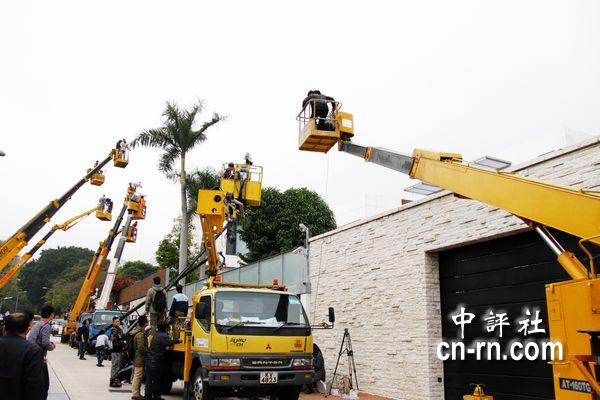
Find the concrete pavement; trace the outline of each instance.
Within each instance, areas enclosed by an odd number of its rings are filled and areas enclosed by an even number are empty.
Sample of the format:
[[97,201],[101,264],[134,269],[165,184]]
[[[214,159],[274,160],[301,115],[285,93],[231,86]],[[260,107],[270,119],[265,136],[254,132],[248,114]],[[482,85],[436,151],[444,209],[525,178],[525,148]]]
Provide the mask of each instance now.
[[[48,400],[124,400],[131,399],[130,385],[124,385],[116,391],[109,391],[110,361],[104,361],[104,367],[96,367],[97,360],[95,356],[86,355],[86,360],[78,360],[76,349],[72,349],[66,344],[61,344],[58,338],[52,338],[56,344],[56,349],[48,354],[50,385]],[[163,395],[163,399],[179,400],[183,399],[183,381],[177,381],[173,386],[171,395]],[[343,400],[339,397],[316,394],[307,395],[301,394],[300,400],[325,400],[326,396],[330,400]],[[359,400],[389,400],[383,398],[360,393]]]
[[[110,361],[104,361],[105,367],[96,367],[96,356],[86,355],[86,360],[78,360],[76,351],[65,344],[60,343],[55,337],[56,349],[48,354],[50,382],[49,400],[91,400],[108,399],[123,400],[131,398],[130,385],[123,385],[119,392],[109,391]],[[175,382],[172,393],[162,397],[166,399],[183,399],[183,382]]]

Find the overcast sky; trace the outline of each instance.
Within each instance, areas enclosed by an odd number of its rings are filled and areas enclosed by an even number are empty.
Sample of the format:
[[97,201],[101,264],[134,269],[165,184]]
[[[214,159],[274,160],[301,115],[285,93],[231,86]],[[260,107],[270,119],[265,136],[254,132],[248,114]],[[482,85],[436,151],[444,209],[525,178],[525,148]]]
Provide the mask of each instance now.
[[[389,208],[408,195],[402,190],[412,183],[403,176],[335,151],[328,155],[298,152],[296,114],[307,90],[317,88],[343,102],[343,109],[355,115],[356,142],[410,152],[416,147],[458,152],[469,160],[488,154],[519,162],[564,145],[565,131],[600,134],[600,4],[596,1],[233,1],[221,2],[53,1],[1,2],[0,7],[0,111],[1,121],[0,148],[8,154],[0,160],[2,182],[0,238],[9,236],[48,202],[71,186],[95,160],[105,157],[118,138],[133,139],[142,129],[160,126],[165,100],[174,100],[184,107],[201,98],[207,103],[206,119],[214,110],[230,118],[208,133],[208,140],[188,156],[189,167],[218,166],[229,160],[241,160],[247,150],[265,170],[264,183],[281,189],[304,186],[318,191],[334,209],[339,225],[364,215],[365,204],[376,202]],[[148,200],[148,218],[139,224],[138,243],[125,248],[124,260],[152,260],[157,243],[170,229],[179,209],[179,189],[155,170],[159,153],[153,150],[134,150],[128,169],[107,168],[107,182],[103,187],[85,186],[51,221],[56,224],[93,206],[103,193],[120,203],[128,181],[141,181]],[[75,245],[95,248],[110,226],[90,217],[68,233],[57,232],[47,247]]]

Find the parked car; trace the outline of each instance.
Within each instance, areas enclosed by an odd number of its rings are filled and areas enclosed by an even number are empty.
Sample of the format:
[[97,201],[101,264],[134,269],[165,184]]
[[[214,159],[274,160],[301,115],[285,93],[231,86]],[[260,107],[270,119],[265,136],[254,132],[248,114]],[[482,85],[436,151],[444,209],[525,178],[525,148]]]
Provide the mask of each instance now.
[[55,319],[54,321],[53,319],[51,326],[52,330],[51,331],[53,336],[61,336],[66,322],[64,319]]

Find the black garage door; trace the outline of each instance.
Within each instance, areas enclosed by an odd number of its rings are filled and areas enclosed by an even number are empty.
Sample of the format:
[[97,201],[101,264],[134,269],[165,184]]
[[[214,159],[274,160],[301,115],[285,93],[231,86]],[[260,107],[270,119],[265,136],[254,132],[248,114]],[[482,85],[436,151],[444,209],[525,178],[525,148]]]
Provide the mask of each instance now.
[[[516,333],[520,325],[515,321],[522,318],[524,307],[540,310],[546,334],[531,335],[527,338],[543,339],[548,337],[547,314],[545,299],[545,283],[561,281],[569,278],[556,261],[556,257],[534,231],[443,252],[439,255],[443,336],[447,341],[460,340],[460,330],[449,317],[462,305],[477,316],[470,325],[465,325],[464,343],[471,343],[474,339],[497,340],[492,333],[486,332],[486,322],[481,319],[488,316],[491,308],[496,312],[506,312],[511,326],[503,327],[503,339],[498,339],[504,351],[512,339],[522,338],[522,334]],[[444,361],[445,399],[450,400],[462,399],[472,383],[483,383],[496,400],[553,399],[552,371],[546,361],[499,361],[475,360],[473,356],[468,356],[466,360]],[[577,239],[562,233],[552,232],[566,249],[575,252],[583,261],[584,257],[577,245]]]

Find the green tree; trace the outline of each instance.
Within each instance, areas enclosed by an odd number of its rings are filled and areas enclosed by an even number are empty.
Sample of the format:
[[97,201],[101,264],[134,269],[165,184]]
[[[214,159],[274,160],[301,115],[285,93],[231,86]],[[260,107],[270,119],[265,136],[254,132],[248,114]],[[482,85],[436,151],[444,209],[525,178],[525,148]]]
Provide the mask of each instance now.
[[[179,272],[185,269],[188,257],[186,244],[188,240],[188,208],[186,166],[186,155],[197,145],[206,140],[206,132],[210,127],[225,119],[216,113],[207,121],[196,127],[196,118],[204,109],[203,103],[199,101],[188,109],[181,109],[173,102],[167,102],[163,114],[164,120],[162,125],[158,128],[146,130],[140,133],[132,143],[132,146],[140,146],[156,148],[163,151],[159,161],[158,169],[171,179],[178,179],[180,186],[180,202],[183,228],[180,232],[180,239],[178,268]],[[181,165],[179,171],[174,170],[174,165],[178,158]]]
[[[81,260],[78,263],[66,269],[48,286],[49,288],[43,295],[42,301],[37,309],[44,304],[52,304],[55,308],[58,315],[70,310],[80,289],[89,267],[89,260]],[[104,278],[100,277],[99,281],[102,282]]]
[[141,261],[129,261],[123,264],[119,270],[118,275],[132,278],[138,280],[156,271],[158,267],[152,264]]
[[[180,240],[181,236],[180,233],[183,225],[181,216],[174,220],[174,224],[171,230],[159,243],[157,250],[155,254],[157,263],[160,269],[169,269],[170,276],[174,276],[178,273],[179,257]],[[195,232],[195,228],[193,224],[187,224],[188,230],[186,251],[192,258],[196,256],[200,250],[200,246],[193,240]]]
[[[23,309],[28,308],[27,298],[23,295],[25,294],[20,287],[19,282],[19,273],[18,273],[10,279],[0,291],[0,314],[3,314],[7,311],[13,312],[15,308],[17,297],[19,297],[19,309]],[[20,257],[16,256],[7,266],[4,272],[8,271],[12,266],[20,261]]]
[[26,292],[26,298],[30,306],[37,310],[43,305],[44,301],[51,301],[53,298],[46,293],[58,282],[67,283],[71,281],[63,279],[67,274],[72,281],[75,275],[71,276],[72,268],[76,266],[80,267],[75,274],[83,279],[94,253],[93,251],[89,249],[72,246],[70,247],[60,247],[41,251],[39,258],[28,263],[19,274],[19,287]]
[[298,229],[301,222],[310,229],[312,235],[317,235],[336,228],[336,222],[332,211],[323,199],[315,192],[305,188],[291,188],[283,192],[275,188],[263,188],[261,206],[248,209],[241,225],[241,239],[246,242],[249,252],[244,255],[240,255],[245,262],[251,262],[280,253],[289,251],[304,244],[305,235]]
[[209,167],[204,167],[206,168],[193,170],[188,176],[187,182],[188,204],[188,218],[190,221],[195,214],[197,207],[198,191],[202,189],[218,189],[220,186],[220,179],[221,177],[219,172],[213,168]]

